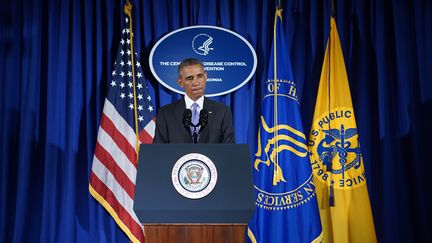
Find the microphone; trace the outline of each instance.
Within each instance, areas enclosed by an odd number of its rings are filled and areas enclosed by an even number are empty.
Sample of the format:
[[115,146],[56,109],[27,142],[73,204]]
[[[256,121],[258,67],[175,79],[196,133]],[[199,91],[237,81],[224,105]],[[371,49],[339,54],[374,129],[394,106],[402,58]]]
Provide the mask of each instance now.
[[193,143],[197,143],[198,137],[198,133],[197,135],[196,129],[197,125],[192,123],[191,119],[192,117],[192,111],[189,109],[185,109],[183,115],[183,119],[182,121],[185,128],[190,129],[192,126],[193,128],[193,132],[192,136],[193,140]]
[[186,109],[184,110],[183,119],[183,123],[186,128],[188,128],[192,123],[191,124],[192,111],[190,109]]
[[208,121],[208,111],[206,109],[202,109],[200,112],[199,123],[201,125],[200,132],[201,132],[203,128],[207,125]]

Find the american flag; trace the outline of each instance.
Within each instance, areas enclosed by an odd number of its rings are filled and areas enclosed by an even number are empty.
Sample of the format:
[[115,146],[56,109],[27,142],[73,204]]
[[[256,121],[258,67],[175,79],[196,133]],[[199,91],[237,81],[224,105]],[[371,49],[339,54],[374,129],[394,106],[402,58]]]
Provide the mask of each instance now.
[[123,24],[122,35],[110,80],[108,82],[109,87],[105,101],[94,154],[89,189],[91,194],[110,214],[119,226],[127,235],[132,242],[144,242],[144,233],[143,228],[133,210],[134,192],[137,169],[137,151],[139,143],[151,143],[154,137],[155,121],[154,109],[147,88],[138,56],[130,47],[133,46],[130,21],[127,15]]

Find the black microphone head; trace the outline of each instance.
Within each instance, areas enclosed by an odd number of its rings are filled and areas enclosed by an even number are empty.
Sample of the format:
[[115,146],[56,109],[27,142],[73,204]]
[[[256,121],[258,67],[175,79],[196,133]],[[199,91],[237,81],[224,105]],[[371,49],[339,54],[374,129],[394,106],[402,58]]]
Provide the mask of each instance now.
[[185,109],[184,111],[183,118],[183,122],[184,126],[188,127],[188,125],[189,127],[191,123],[192,111],[189,109]]
[[199,122],[202,127],[203,128],[208,122],[208,111],[206,109],[202,109],[200,112],[200,115]]

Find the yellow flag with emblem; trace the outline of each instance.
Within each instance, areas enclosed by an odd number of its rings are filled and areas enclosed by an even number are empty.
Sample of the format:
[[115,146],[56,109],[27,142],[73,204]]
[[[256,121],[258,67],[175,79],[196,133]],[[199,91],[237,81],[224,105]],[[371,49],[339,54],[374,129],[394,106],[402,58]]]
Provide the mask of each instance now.
[[350,90],[342,51],[335,21],[332,16],[330,35],[325,54],[315,108],[313,122],[308,143],[318,202],[324,238],[323,242],[349,243],[354,242],[377,242],[366,181],[366,177],[360,148],[359,137],[351,99]]

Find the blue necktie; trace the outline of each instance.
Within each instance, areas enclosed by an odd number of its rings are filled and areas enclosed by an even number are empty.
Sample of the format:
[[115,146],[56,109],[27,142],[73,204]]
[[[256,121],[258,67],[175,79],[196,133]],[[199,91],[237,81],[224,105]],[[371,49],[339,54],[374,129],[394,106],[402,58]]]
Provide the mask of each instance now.
[[198,111],[197,107],[198,109],[198,105],[197,103],[193,103],[191,107],[192,109],[192,122],[194,125],[198,124],[199,120],[199,115]]
[[[192,109],[192,120],[193,125],[198,125],[199,121],[199,116],[198,109],[198,105],[197,103],[193,103],[191,107]],[[193,136],[197,136],[198,138],[199,131],[199,127],[191,127],[191,132]],[[196,135],[193,134],[196,133]]]

